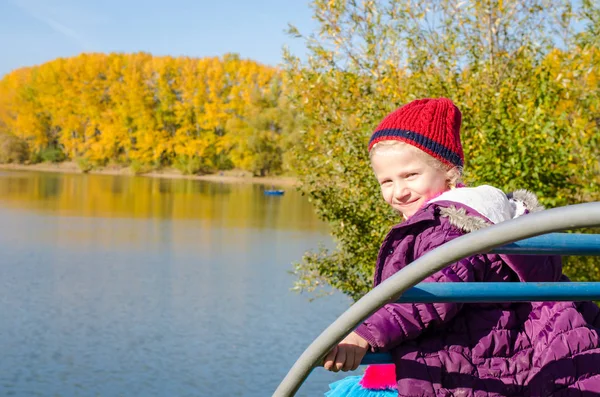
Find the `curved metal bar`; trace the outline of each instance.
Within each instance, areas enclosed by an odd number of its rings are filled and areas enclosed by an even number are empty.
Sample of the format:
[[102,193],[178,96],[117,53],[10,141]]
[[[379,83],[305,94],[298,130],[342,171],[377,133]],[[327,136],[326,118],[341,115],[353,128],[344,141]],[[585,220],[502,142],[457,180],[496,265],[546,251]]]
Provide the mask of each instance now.
[[457,238],[427,253],[386,280],[368,293],[343,313],[310,344],[298,359],[275,391],[273,396],[280,397],[293,396],[313,369],[322,362],[327,353],[360,323],[385,304],[396,301],[406,290],[432,274],[457,261],[475,254],[488,252],[496,247],[541,234],[577,228],[600,226],[600,202],[595,202],[551,209],[531,214],[512,220],[503,222]]

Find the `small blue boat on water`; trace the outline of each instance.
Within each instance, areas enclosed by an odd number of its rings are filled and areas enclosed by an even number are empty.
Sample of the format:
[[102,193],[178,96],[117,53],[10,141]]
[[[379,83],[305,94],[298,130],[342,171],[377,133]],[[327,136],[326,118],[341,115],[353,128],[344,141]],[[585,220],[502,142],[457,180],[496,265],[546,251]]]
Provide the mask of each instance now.
[[273,196],[281,196],[284,194],[284,190],[276,190],[270,189],[272,190],[264,190],[264,195]]

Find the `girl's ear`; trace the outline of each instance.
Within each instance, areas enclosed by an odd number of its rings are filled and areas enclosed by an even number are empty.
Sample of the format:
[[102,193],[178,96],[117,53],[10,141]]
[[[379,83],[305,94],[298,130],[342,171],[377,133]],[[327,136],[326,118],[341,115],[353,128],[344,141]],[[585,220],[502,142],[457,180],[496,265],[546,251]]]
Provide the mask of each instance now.
[[453,167],[447,171],[447,182],[449,189],[453,189],[456,188],[458,181],[460,177],[460,173],[456,167]]

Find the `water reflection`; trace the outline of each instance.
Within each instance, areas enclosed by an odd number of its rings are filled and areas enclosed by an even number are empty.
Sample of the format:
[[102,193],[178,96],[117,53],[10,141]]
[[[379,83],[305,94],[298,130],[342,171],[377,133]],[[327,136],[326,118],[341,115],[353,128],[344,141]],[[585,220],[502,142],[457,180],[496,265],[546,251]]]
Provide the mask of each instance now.
[[211,226],[267,228],[302,230],[323,230],[323,224],[312,215],[312,210],[306,199],[292,188],[287,188],[284,197],[263,196],[264,187],[260,185],[217,183],[183,179],[167,179],[140,177],[77,174],[58,174],[27,172],[5,172],[0,175],[0,201],[3,206],[32,209],[63,216],[77,216],[110,218],[121,217],[164,219],[206,220]]
[[[125,396],[240,396],[261,397],[270,394],[305,347],[350,304],[348,299],[338,294],[311,303],[305,297],[289,292],[294,278],[287,272],[306,250],[330,243],[325,226],[317,220],[308,202],[298,193],[289,189],[283,197],[265,197],[260,186],[219,184],[195,181],[89,175],[71,175],[11,172],[0,174],[0,306],[0,340],[0,395]],[[297,396],[322,395],[328,383],[342,376],[316,370]]]

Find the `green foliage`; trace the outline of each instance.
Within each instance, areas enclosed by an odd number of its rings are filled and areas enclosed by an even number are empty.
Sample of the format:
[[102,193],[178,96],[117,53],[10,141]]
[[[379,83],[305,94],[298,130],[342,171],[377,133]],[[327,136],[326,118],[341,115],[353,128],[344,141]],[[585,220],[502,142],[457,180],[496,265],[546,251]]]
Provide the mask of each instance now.
[[294,137],[297,127],[296,114],[283,95],[284,88],[280,83],[272,84],[267,91],[262,93],[255,92],[250,98],[251,108],[260,109],[260,112],[251,112],[243,119],[230,120],[226,125],[226,129],[233,132],[235,136],[231,141],[231,147],[229,153],[233,167],[251,172],[254,176],[263,176],[277,174],[290,169],[288,162],[293,161],[293,158],[283,156],[285,151],[289,151],[294,142]]
[[270,133],[259,133],[250,137],[247,142],[247,148],[249,152],[254,154],[249,162],[248,170],[256,176],[265,176],[271,173],[277,173],[281,170],[282,162],[282,151],[280,147],[278,147],[276,139]]
[[87,173],[95,168],[94,165],[88,158],[84,157],[79,157],[75,159],[75,162],[77,166],[82,172]]
[[201,159],[199,157],[195,156],[190,157],[186,156],[178,156],[175,160],[174,165],[182,174],[187,175],[194,175],[200,173],[203,169],[204,166]]
[[33,153],[30,159],[31,163],[50,162],[54,163],[58,163],[64,161],[66,157],[62,149],[56,146],[48,146],[38,151]]
[[589,281],[596,281],[600,280],[600,265],[599,267],[597,258],[591,257],[563,257],[563,272],[570,277],[572,281],[582,282]]
[[131,171],[134,175],[139,175],[153,171],[155,168],[152,164],[148,164],[140,161],[136,159],[130,161],[129,167]]
[[0,134],[0,163],[24,163],[28,159],[29,155],[29,148],[26,142],[12,135],[8,134]]
[[[462,109],[466,181],[474,185],[488,183],[506,191],[524,187],[537,194],[544,205],[551,207],[600,198],[599,140],[600,100],[600,50],[590,43],[590,36],[573,31],[572,22],[575,18],[587,30],[596,23],[568,1],[535,0],[513,3],[468,1],[457,6],[451,1],[374,1],[365,3],[314,0],[312,4],[315,19],[319,22],[318,34],[306,37],[310,55],[306,64],[290,54],[286,54],[290,101],[301,113],[305,124],[294,151],[295,169],[299,176],[302,190],[314,204],[320,217],[329,223],[337,245],[336,250],[309,253],[296,266],[297,288],[310,291],[327,283],[357,299],[370,288],[378,248],[390,226],[399,221],[384,205],[370,168],[366,146],[371,132],[385,115],[399,106],[419,97],[449,97]],[[600,261],[591,258],[588,268],[600,269]],[[577,271],[577,263],[571,260],[567,266],[568,273]],[[561,37],[561,50],[553,41]],[[293,26],[289,33],[300,35]]]

